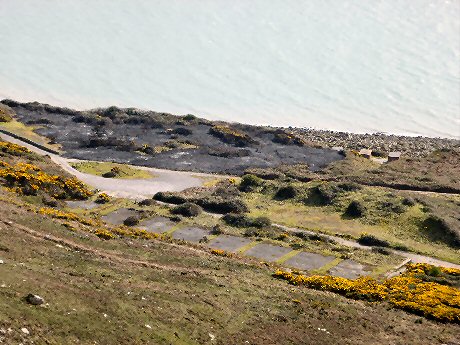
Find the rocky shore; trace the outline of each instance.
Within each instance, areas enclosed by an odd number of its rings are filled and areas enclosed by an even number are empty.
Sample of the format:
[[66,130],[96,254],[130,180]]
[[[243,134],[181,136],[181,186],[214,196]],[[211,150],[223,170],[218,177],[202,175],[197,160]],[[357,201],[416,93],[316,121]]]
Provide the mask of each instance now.
[[424,157],[437,150],[446,149],[451,149],[460,147],[460,140],[456,139],[423,137],[422,136],[412,137],[380,133],[366,134],[361,134],[304,128],[289,128],[296,134],[312,142],[329,147],[342,147],[346,150],[352,150],[371,149],[375,155],[382,156],[386,156],[389,152],[400,151],[404,157]]

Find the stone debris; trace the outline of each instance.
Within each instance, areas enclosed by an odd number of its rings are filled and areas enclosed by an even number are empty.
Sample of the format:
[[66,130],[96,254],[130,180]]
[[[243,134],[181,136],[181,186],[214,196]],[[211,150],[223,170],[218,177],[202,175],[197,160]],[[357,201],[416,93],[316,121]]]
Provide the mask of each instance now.
[[30,333],[28,329],[24,327],[22,328],[21,329],[22,333],[23,333],[27,335],[31,334]]
[[40,305],[44,303],[44,299],[41,297],[37,295],[32,294],[28,294],[26,297],[26,301],[30,304],[35,305]]

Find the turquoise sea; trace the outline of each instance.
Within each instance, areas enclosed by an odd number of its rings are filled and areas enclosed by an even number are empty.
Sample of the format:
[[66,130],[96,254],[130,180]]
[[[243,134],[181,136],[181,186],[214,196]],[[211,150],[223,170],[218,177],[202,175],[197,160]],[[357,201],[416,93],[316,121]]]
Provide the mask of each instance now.
[[81,109],[112,105],[129,106],[181,114],[191,113],[211,119],[220,119],[256,124],[309,127],[357,132],[379,132],[460,138],[460,1],[408,0],[390,1],[298,0],[21,0],[0,0],[0,97],[26,101],[34,100]]

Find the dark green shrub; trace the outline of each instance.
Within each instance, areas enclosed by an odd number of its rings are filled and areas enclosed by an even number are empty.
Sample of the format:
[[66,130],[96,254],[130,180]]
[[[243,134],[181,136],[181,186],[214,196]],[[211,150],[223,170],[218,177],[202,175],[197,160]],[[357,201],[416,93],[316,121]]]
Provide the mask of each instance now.
[[178,223],[182,221],[182,217],[179,215],[175,215],[171,217],[170,216],[170,220],[174,222]]
[[229,213],[225,215],[222,219],[226,224],[236,227],[249,227],[262,228],[271,226],[271,220],[267,217],[259,217],[253,218],[245,215]]
[[345,191],[347,192],[361,190],[362,188],[362,186],[356,183],[352,182],[345,182],[337,184],[337,187],[339,191]]
[[416,203],[414,199],[410,197],[405,197],[401,202],[403,205],[408,206],[414,206]]
[[191,114],[186,114],[188,115],[183,116],[183,119],[187,121],[192,121],[197,119],[197,117],[196,116]]
[[250,225],[249,217],[243,214],[238,214],[228,213],[222,217],[222,220],[227,224],[236,227],[249,227]]
[[139,224],[139,218],[135,216],[130,216],[124,220],[123,224],[127,226],[134,226]]
[[117,176],[117,173],[111,170],[112,171],[109,171],[105,173],[102,174],[102,177],[107,178],[113,178]]
[[362,233],[364,234],[361,234],[358,240],[358,243],[362,245],[369,246],[385,247],[389,247],[390,246],[389,242],[385,240],[379,239],[373,235]]
[[431,266],[426,274],[430,276],[437,277],[441,275],[442,273],[442,271],[440,267],[436,266]]
[[298,193],[297,189],[293,186],[292,185],[288,185],[279,188],[275,195],[275,198],[281,200],[291,199],[296,197]]
[[208,197],[210,198],[197,199],[196,203],[208,211],[213,212],[224,214],[227,213],[242,213],[249,212],[248,206],[240,199],[224,199],[216,197]]
[[175,134],[185,136],[191,135],[193,133],[191,129],[183,127],[179,127],[171,131],[172,134]]
[[199,205],[193,203],[187,202],[185,203],[180,205],[173,208],[171,211],[173,214],[177,214],[181,215],[185,217],[195,217],[201,214],[203,210],[202,209]]
[[424,221],[422,224],[422,228],[433,241],[442,241],[447,244],[455,248],[460,247],[460,233],[454,227],[454,226],[445,219],[431,213]]
[[347,216],[354,218],[358,218],[363,216],[365,212],[365,207],[358,201],[352,201],[348,206],[345,211],[344,214]]
[[379,209],[385,213],[389,214],[392,213],[402,213],[406,210],[406,206],[403,205],[399,200],[400,199],[393,199],[391,200],[386,200],[379,202],[377,206],[378,208]]
[[244,233],[244,236],[247,237],[259,237],[260,235],[260,234],[259,230],[258,230],[254,228],[249,228],[251,229],[247,229]]
[[271,226],[271,220],[267,217],[257,217],[251,219],[251,226],[258,228],[263,228]]
[[409,251],[409,249],[406,245],[400,244],[396,244],[392,246],[393,248],[394,249],[402,251]]
[[389,255],[392,253],[389,250],[383,247],[374,247],[372,248],[372,252],[373,252],[384,255]]
[[171,192],[157,192],[153,197],[154,200],[163,201],[161,202],[176,204],[182,204],[188,201],[187,200],[187,199],[175,193]]
[[327,184],[322,184],[312,188],[309,193],[309,197],[307,201],[314,204],[323,205],[328,205],[332,204],[334,199],[338,196],[339,190],[335,185]]
[[152,199],[145,199],[141,201],[138,204],[141,206],[150,206],[155,204],[155,201]]
[[263,184],[263,180],[255,175],[249,174],[248,175],[244,175],[240,183],[240,190],[246,192],[254,191],[257,187],[259,187]]
[[264,180],[275,180],[284,177],[284,174],[271,168],[250,168],[252,169],[247,169],[245,172],[246,175],[254,175]]

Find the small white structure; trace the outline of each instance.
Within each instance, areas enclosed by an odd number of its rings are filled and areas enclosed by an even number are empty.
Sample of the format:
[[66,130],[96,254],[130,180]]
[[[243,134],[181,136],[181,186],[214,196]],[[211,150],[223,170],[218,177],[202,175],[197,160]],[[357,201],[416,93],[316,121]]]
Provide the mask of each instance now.
[[401,156],[401,152],[397,151],[395,152],[390,152],[388,155],[388,162],[395,161],[395,160],[399,160]]
[[365,158],[370,159],[372,154],[372,150],[368,149],[362,149],[359,151],[359,155]]
[[335,147],[331,147],[331,150],[337,151],[340,154],[344,154],[344,148],[340,146],[333,146]]

